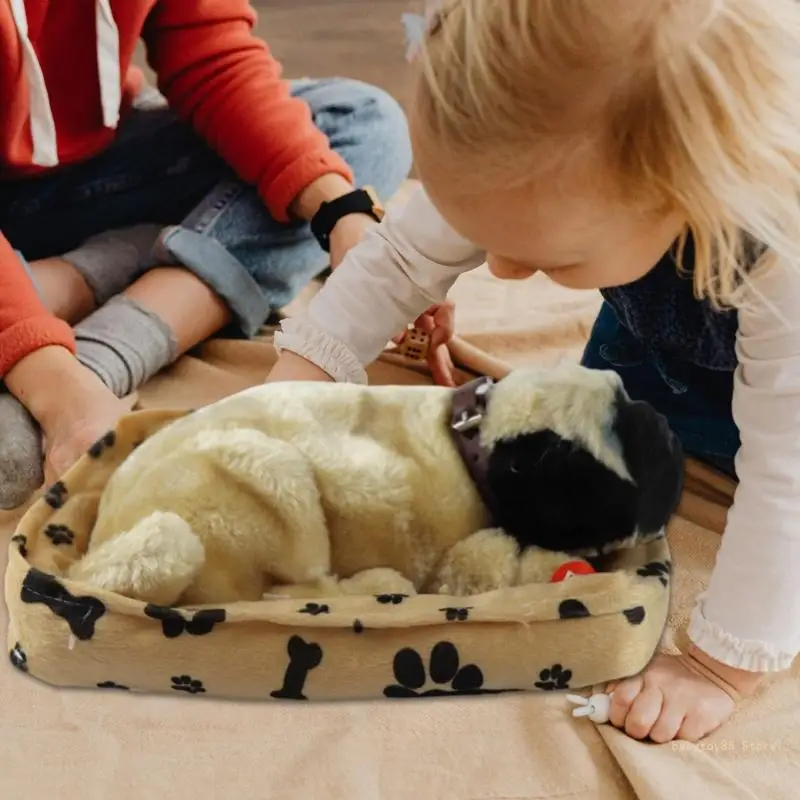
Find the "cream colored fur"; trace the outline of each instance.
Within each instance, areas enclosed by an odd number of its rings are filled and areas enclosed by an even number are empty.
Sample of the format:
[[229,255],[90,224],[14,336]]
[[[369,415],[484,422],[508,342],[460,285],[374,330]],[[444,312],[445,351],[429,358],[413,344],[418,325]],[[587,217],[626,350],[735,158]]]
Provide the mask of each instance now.
[[[87,554],[71,568],[71,577],[114,592],[161,605],[218,603],[260,599],[266,591],[304,597],[358,594],[433,592],[462,596],[547,579],[567,555],[530,550],[520,558],[515,542],[501,531],[488,529],[487,512],[448,435],[450,391],[434,387],[383,387],[290,383],[259,386],[181,419],[144,442],[112,476],[104,492]],[[545,372],[522,370],[496,386],[483,432],[487,444],[528,430],[576,428],[587,446],[621,473],[625,468],[601,441],[616,383],[609,373],[601,378],[571,365]],[[563,420],[566,413],[579,414],[578,420]],[[577,410],[565,412],[565,400]]]

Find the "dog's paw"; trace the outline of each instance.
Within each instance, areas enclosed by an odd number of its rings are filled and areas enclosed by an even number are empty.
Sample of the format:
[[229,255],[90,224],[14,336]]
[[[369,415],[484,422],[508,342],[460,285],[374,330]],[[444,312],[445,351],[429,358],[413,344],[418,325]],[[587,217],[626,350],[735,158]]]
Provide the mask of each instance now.
[[467,596],[485,593],[515,585],[518,570],[519,554],[517,543],[500,529],[489,529],[480,531],[454,545],[444,558],[437,573],[428,588],[430,592],[451,596]]
[[340,588],[343,594],[350,595],[360,595],[383,596],[387,595],[408,596],[416,594],[416,589],[413,583],[396,570],[387,568],[374,568],[357,573],[351,577],[340,581]]

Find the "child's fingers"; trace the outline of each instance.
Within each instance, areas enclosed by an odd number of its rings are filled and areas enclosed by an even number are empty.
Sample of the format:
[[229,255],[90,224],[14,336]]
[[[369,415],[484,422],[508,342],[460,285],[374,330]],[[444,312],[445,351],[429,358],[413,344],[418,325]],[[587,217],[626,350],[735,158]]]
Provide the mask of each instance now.
[[665,743],[675,740],[678,736],[685,719],[685,707],[669,700],[665,698],[663,707],[657,721],[650,732],[650,737],[653,742],[658,743]]
[[644,739],[648,737],[654,726],[658,721],[662,711],[664,699],[662,693],[659,689],[645,686],[638,695],[630,707],[625,720],[625,732],[634,739]]
[[609,722],[616,727],[623,728],[628,713],[637,697],[642,690],[643,686],[643,678],[639,675],[619,683],[615,689],[611,702],[609,712]]
[[434,308],[433,315],[434,328],[432,335],[435,345],[444,344],[450,340],[454,335],[455,321],[455,309],[454,304],[450,301],[447,301]]
[[441,345],[432,349],[429,352],[429,367],[436,385],[448,387],[455,387],[454,370],[454,366],[448,349],[445,345]]
[[678,732],[676,738],[686,741],[693,742],[697,742],[710,734],[721,725],[726,717],[713,717],[706,713],[701,708],[690,711],[683,720]]
[[427,312],[420,316],[415,322],[415,327],[424,333],[431,335],[435,332],[435,328],[436,324],[433,316],[431,312]]

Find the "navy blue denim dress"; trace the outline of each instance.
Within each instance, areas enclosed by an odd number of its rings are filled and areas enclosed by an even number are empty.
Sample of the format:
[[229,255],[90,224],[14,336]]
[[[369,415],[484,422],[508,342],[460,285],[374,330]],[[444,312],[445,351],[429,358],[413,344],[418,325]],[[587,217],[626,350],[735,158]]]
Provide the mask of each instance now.
[[684,270],[679,270],[673,250],[667,253],[649,273],[635,283],[602,291],[604,302],[583,356],[583,365],[595,369],[612,369],[620,375],[627,391],[633,399],[647,401],[667,417],[673,429],[679,436],[687,453],[734,476],[733,459],[740,445],[739,433],[732,417],[733,378],[737,363],[735,348],[738,319],[736,310],[716,311],[707,300],[698,300],[694,295],[692,270],[694,250],[690,240],[684,252]]

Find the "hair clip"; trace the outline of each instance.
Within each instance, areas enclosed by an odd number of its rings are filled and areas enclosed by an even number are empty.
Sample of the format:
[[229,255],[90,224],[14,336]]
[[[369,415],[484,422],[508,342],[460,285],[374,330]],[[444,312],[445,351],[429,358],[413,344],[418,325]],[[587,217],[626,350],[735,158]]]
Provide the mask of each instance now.
[[441,0],[430,0],[426,3],[425,14],[406,13],[402,15],[401,20],[404,27],[407,46],[406,59],[410,62],[416,58],[426,36],[437,31],[441,23]]

